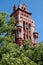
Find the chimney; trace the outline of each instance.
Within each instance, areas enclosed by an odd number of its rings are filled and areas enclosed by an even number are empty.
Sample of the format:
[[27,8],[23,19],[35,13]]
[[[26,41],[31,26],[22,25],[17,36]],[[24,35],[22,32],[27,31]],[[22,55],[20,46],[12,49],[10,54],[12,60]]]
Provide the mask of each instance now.
[[14,11],[16,11],[17,8],[16,5],[14,5],[13,10]]

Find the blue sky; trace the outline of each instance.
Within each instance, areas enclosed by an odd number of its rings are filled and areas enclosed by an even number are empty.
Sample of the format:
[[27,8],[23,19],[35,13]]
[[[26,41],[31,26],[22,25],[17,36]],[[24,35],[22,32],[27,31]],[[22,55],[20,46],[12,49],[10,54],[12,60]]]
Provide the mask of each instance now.
[[[22,3],[26,4],[27,8],[32,14],[31,18],[35,21],[35,25],[37,32],[38,30],[39,36],[39,40],[38,38],[39,43],[41,41],[43,41],[43,0],[21,0],[21,4],[24,4]],[[15,3],[18,7],[19,1],[20,0],[0,0],[0,12],[6,12],[10,15],[13,11],[13,6]]]

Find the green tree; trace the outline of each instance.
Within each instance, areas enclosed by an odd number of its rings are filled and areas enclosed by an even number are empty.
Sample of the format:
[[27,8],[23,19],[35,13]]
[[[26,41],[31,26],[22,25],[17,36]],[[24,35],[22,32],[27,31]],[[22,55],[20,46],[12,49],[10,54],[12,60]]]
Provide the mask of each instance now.
[[39,65],[43,65],[43,43],[39,43],[41,44],[37,44],[34,49],[33,52],[32,56],[34,57],[32,57],[33,61],[34,61]]
[[14,42],[15,40],[15,34],[13,34],[14,30],[18,29],[17,28],[15,25],[15,21],[14,17],[11,17],[7,14],[2,12],[1,14],[0,12],[0,44],[2,41],[7,42]]
[[0,13],[0,65],[43,65],[43,43],[38,44],[33,47],[30,46],[30,41],[29,40],[25,40],[24,45],[21,49],[17,44],[15,44],[14,40],[15,42],[15,34],[12,34],[15,32],[13,31],[17,29],[17,27],[15,25],[15,21],[14,17],[9,17],[9,15],[5,13]]

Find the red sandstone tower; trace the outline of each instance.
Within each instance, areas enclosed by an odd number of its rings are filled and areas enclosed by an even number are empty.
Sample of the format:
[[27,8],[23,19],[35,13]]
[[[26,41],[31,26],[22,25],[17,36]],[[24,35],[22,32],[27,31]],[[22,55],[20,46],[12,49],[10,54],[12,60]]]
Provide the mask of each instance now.
[[24,44],[24,40],[27,39],[31,40],[30,41],[30,44],[33,45],[37,43],[38,35],[37,31],[36,33],[35,31],[35,27],[34,22],[31,18],[32,13],[31,15],[31,13],[27,11],[26,6],[24,3],[23,5],[19,5],[17,8],[14,4],[13,10],[13,14],[12,12],[11,17],[14,16],[16,23],[17,29],[15,35],[15,41],[18,45],[19,43],[19,46],[22,46]]

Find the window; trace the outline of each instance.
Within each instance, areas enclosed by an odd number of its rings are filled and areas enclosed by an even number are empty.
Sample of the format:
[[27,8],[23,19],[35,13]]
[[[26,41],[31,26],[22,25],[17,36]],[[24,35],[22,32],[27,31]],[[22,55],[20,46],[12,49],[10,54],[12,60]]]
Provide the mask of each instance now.
[[27,38],[28,40],[28,36],[27,34]]
[[30,30],[31,25],[29,23],[29,32]]
[[25,39],[28,39],[28,35],[26,35]]
[[31,40],[31,36],[29,36],[30,41]]
[[16,35],[17,38],[22,36],[22,30],[17,30]]
[[28,15],[27,16],[28,18]]
[[27,22],[26,25],[26,31],[28,31],[29,27]]
[[18,19],[18,16],[15,16],[15,19]]
[[25,22],[23,20],[23,28],[25,31]]
[[25,39],[25,32],[24,34],[24,41]]
[[26,31],[30,31],[30,24],[26,23]]
[[19,37],[22,37],[22,30],[19,30]]
[[26,8],[23,9],[26,10]]

